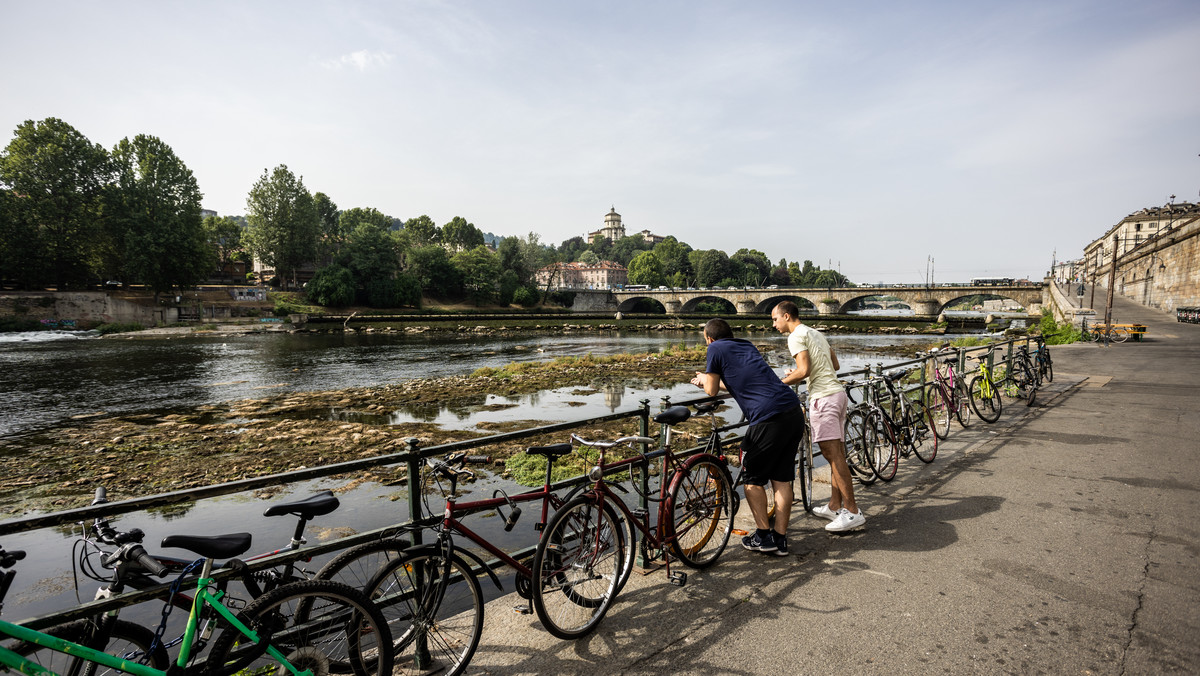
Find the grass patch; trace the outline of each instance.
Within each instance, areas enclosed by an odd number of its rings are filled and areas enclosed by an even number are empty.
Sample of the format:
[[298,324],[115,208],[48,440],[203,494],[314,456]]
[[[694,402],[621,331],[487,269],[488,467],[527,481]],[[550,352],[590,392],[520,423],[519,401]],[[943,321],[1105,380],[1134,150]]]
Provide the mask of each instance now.
[[140,323],[106,323],[98,325],[95,330],[102,335],[106,335],[116,333],[132,332],[141,331],[146,328]]

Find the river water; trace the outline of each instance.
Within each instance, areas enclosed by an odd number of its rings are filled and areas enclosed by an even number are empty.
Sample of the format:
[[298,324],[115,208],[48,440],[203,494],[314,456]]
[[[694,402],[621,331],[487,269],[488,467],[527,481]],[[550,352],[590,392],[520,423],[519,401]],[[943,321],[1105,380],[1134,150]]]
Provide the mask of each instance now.
[[[673,345],[701,345],[699,332],[524,334],[511,336],[371,334],[272,334],[124,340],[101,339],[89,334],[62,332],[0,334],[0,452],[19,452],[21,438],[74,422],[81,416],[173,411],[246,398],[259,398],[284,391],[326,390],[386,384],[413,379],[469,373],[480,367],[571,355],[655,352]],[[589,393],[574,387],[514,397],[488,396],[487,404],[508,403],[515,406],[467,412],[434,406],[393,411],[387,422],[422,421],[465,430],[482,421],[534,420],[573,420],[636,407],[641,398],[693,398],[698,391],[688,384],[656,389],[634,382]],[[284,545],[291,526],[259,516],[269,503],[242,495],[202,501],[168,513],[140,513],[117,517],[120,529],[139,527],[149,534],[146,543],[152,546],[168,533],[210,534],[241,529],[255,533],[255,552]],[[56,530],[5,536],[0,543],[7,549],[25,549],[29,554],[5,606],[8,619],[26,618],[75,604],[68,531]],[[399,522],[407,517],[394,488],[367,485],[341,496],[343,508],[314,522],[309,533],[344,527],[365,530]],[[863,350],[871,346],[927,344],[929,336],[851,336],[831,336],[844,370],[899,360]],[[520,526],[512,534],[479,524],[501,546],[514,548],[533,544],[536,533]],[[750,337],[755,343],[778,344],[768,358],[779,370],[790,363],[783,336],[758,333]],[[306,496],[327,486],[324,479],[288,486],[272,503]],[[476,486],[475,493],[520,489],[494,476]],[[88,600],[96,585],[85,580],[80,593]]]

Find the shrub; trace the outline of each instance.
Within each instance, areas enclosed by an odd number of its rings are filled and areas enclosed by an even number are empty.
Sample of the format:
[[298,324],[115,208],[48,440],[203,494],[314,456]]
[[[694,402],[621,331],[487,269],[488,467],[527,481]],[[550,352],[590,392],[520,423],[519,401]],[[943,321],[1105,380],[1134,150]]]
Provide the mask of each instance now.
[[106,335],[116,333],[141,331],[146,328],[140,323],[107,323],[97,326],[95,330],[102,335]]
[[1050,310],[1043,308],[1042,317],[1038,327],[1047,345],[1057,345],[1073,343],[1079,341],[1082,336],[1081,331],[1069,322],[1060,324],[1054,318]]

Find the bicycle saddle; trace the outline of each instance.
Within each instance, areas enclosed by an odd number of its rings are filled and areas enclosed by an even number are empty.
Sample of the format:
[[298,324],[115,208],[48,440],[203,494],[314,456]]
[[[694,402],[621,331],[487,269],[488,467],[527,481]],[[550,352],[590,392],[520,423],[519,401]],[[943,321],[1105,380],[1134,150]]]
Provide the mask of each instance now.
[[331,491],[325,491],[299,501],[274,505],[268,508],[263,515],[267,517],[281,515],[292,514],[306,520],[310,520],[317,516],[328,514],[338,508],[340,503],[337,497],[333,495]]
[[695,409],[697,413],[703,414],[712,412],[720,406],[722,402],[718,401],[711,401],[695,405]]
[[540,455],[546,457],[560,457],[569,453],[572,451],[572,445],[569,443],[561,443],[545,446],[539,446],[527,447],[526,452],[532,455]]
[[691,410],[685,406],[674,406],[658,414],[654,418],[654,422],[662,424],[673,425],[683,422],[689,419],[691,415]]
[[241,555],[250,549],[252,538],[252,533],[239,533],[210,536],[176,535],[167,536],[162,540],[161,547],[182,548],[207,558],[217,558],[224,559]]

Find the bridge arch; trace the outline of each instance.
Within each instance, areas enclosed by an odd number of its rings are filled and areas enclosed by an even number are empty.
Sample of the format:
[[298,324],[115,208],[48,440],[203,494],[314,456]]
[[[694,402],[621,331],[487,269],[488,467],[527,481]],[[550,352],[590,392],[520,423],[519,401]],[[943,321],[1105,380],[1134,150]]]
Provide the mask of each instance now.
[[685,313],[694,313],[699,312],[699,306],[703,303],[720,303],[728,308],[723,312],[727,314],[736,313],[736,305],[728,298],[718,295],[709,295],[700,295],[689,299],[682,303],[680,312]]
[[647,312],[647,304],[652,304],[658,308],[651,312],[665,314],[671,311],[660,299],[647,295],[629,297],[623,300],[618,304],[617,311],[624,313]]
[[754,309],[755,313],[765,314],[770,313],[775,306],[786,300],[794,302],[802,313],[806,311],[818,312],[819,308],[815,302],[801,295],[787,294],[780,294],[782,295],[772,296],[757,303]]

